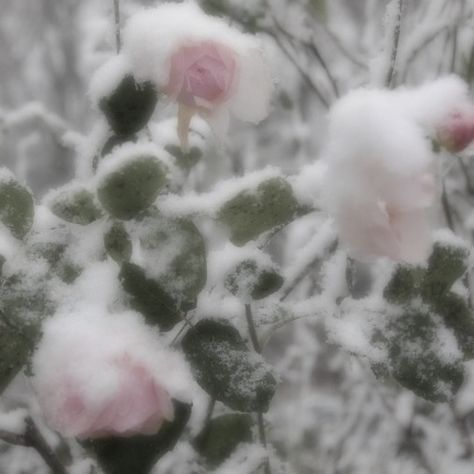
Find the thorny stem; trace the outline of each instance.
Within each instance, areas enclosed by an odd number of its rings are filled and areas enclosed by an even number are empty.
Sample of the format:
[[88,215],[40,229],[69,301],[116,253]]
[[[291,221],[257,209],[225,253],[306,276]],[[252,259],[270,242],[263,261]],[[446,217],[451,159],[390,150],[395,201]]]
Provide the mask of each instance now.
[[[253,316],[250,304],[245,304],[245,311],[247,322],[249,334],[251,341],[255,351],[260,354],[261,352],[261,347],[258,338],[253,318]],[[266,448],[267,444],[263,413],[259,412],[257,414],[257,421],[259,441],[264,448]],[[271,469],[268,457],[265,461],[264,468],[264,474],[271,474]]]
[[390,60],[390,67],[385,81],[385,85],[391,89],[394,85],[395,67],[398,54],[398,50],[400,37],[401,25],[401,21],[403,6],[403,0],[398,0],[398,10],[393,35],[393,39],[391,55]]
[[36,425],[31,417],[27,417],[25,421],[26,427],[23,434],[18,434],[3,430],[0,430],[0,438],[1,440],[10,444],[27,447],[35,449],[54,474],[68,474],[68,472],[54,452],[41,434]]
[[120,21],[120,0],[113,0],[114,6],[115,28],[116,46],[116,50],[117,54],[120,53],[121,47],[121,42]]

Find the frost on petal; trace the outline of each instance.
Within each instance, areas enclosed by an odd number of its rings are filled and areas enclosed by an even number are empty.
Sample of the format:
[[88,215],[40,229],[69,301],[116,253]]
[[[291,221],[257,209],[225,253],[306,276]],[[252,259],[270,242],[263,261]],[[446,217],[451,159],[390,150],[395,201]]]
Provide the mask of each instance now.
[[232,98],[230,105],[231,111],[235,117],[241,120],[253,123],[257,123],[263,120],[269,113],[270,102],[273,91],[273,82],[269,67],[265,60],[262,50],[258,48],[253,48],[240,54],[238,81],[235,93]]

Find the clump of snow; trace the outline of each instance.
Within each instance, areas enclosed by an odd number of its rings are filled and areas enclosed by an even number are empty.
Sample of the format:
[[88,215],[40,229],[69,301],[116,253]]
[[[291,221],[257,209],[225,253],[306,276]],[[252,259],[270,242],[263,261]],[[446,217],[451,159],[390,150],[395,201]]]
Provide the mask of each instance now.
[[135,143],[128,142],[116,148],[100,162],[95,179],[98,185],[111,174],[117,172],[137,159],[145,157],[152,157],[164,164],[167,170],[173,168],[172,163],[167,153],[164,153],[162,149],[149,141],[144,141]]
[[170,195],[163,197],[160,201],[159,205],[160,211],[169,216],[174,217],[183,217],[191,215],[206,215],[211,217],[215,217],[220,209],[225,203],[238,195],[239,193],[256,189],[260,184],[267,180],[282,176],[281,171],[274,167],[267,167],[267,168],[249,173],[242,177],[235,177],[218,183],[211,192],[198,194],[190,192],[184,196]]
[[4,430],[13,433],[19,434],[23,434],[25,430],[25,421],[28,414],[26,410],[22,409],[17,409],[4,413],[0,413],[0,431]]
[[327,169],[327,165],[323,160],[319,160],[303,167],[298,174],[289,178],[289,181],[295,193],[296,198],[301,204],[305,204],[312,207],[319,207],[322,199],[322,191]]
[[128,59],[124,54],[114,56],[102,65],[95,73],[91,79],[89,93],[92,103],[98,104],[102,98],[110,96],[119,85],[122,80],[126,75],[131,74],[131,68]]
[[430,142],[425,139],[424,133],[417,123],[400,112],[397,92],[382,90],[359,89],[350,93],[335,104],[330,112],[329,140],[325,155],[328,168],[325,181],[324,196],[327,208],[334,217],[341,240],[357,258],[365,259],[375,256],[387,256],[393,259],[414,263],[424,260],[429,253],[431,244],[431,225],[428,211],[435,199],[435,181],[433,169],[433,155]]
[[459,77],[454,75],[450,75],[433,81],[427,82],[416,88],[401,88],[395,95],[400,107],[408,117],[411,117],[429,133],[433,136],[436,129],[452,112],[461,107],[462,108],[470,101],[468,85]]
[[82,397],[95,406],[100,406],[117,388],[118,374],[114,369],[113,361],[125,356],[140,363],[173,398],[189,401],[191,377],[188,368],[181,355],[163,347],[159,337],[151,328],[145,325],[140,314],[130,311],[118,313],[106,313],[101,307],[86,303],[75,308],[60,311],[44,324],[43,337],[33,359],[33,384],[44,407],[50,411],[61,405],[67,385],[67,380],[74,382]]

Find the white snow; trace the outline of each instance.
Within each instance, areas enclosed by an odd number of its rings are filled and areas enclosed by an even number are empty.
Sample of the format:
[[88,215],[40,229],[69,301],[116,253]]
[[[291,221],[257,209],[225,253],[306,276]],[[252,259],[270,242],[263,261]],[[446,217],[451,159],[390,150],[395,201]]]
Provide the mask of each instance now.
[[131,67],[126,56],[122,55],[115,55],[102,65],[95,73],[91,80],[89,94],[93,104],[98,104],[102,98],[106,97],[113,93],[125,76],[131,73]]

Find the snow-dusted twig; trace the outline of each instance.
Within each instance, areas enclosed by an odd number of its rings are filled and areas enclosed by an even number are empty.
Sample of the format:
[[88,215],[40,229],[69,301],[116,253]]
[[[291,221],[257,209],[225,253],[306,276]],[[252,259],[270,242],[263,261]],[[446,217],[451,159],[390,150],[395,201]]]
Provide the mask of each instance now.
[[115,31],[116,45],[116,49],[117,53],[120,53],[121,47],[121,41],[120,20],[120,0],[113,0],[114,8]]
[[[385,81],[385,85],[388,87],[393,87],[394,84],[395,68],[397,60],[399,44],[401,28],[401,24],[403,5],[403,0],[392,0],[397,2],[397,11],[395,21],[393,27],[392,48],[390,56],[390,60],[389,67]],[[393,4],[389,4],[387,9],[393,8]]]
[[0,430],[0,440],[15,445],[34,448],[35,449],[54,474],[68,474],[68,472],[62,463],[43,437],[36,425],[31,417],[27,417],[25,421],[25,429],[23,433],[19,434],[5,430]]
[[[254,349],[256,353],[261,353],[261,347],[256,330],[256,329],[250,304],[245,304],[245,311],[248,328],[249,335]],[[267,444],[263,413],[259,412],[257,414],[257,421],[259,440],[262,446],[266,449]],[[270,463],[268,457],[265,461],[264,468],[264,474],[271,474],[271,470]]]
[[280,301],[284,301],[318,263],[322,261],[326,253],[332,254],[337,249],[337,238],[330,222],[327,222],[321,231],[312,238],[304,248],[300,250],[298,257],[294,263],[286,271],[286,282],[281,291]]
[[38,102],[30,102],[15,110],[9,111],[0,108],[0,127],[7,130],[21,127],[30,122],[38,121],[44,124],[62,144],[70,148],[75,149],[82,143],[83,139],[81,134],[73,130],[72,126],[56,114],[46,109],[44,105]]

